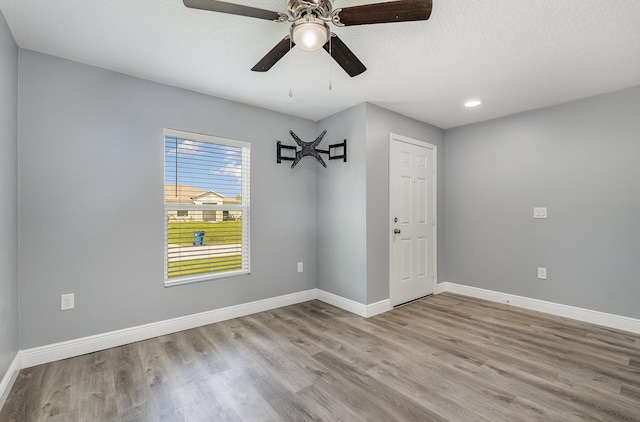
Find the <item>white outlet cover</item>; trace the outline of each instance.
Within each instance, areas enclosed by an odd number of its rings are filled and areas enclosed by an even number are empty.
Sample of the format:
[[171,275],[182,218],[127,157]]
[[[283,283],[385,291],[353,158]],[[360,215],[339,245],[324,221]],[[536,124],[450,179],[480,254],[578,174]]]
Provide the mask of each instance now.
[[538,267],[538,279],[547,279],[547,269],[543,267]]
[[70,294],[62,294],[61,297],[61,310],[67,310],[74,309],[74,294],[72,293]]
[[297,271],[299,272],[303,272],[303,262],[298,262],[297,265]]

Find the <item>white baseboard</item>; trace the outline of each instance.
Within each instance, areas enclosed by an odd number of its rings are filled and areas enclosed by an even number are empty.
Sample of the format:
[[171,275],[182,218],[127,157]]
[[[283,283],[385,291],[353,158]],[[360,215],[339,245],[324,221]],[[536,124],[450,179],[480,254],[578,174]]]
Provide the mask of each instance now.
[[[0,407],[6,399],[20,369],[51,362],[176,332],[307,301],[317,299],[365,318],[374,316],[392,309],[389,299],[367,305],[318,289],[309,290],[186,316],[62,342],[19,351],[0,383]],[[596,311],[503,293],[447,282],[436,284],[436,293],[450,292],[515,306],[640,334],[640,320]]]
[[368,318],[391,310],[392,308],[391,304],[390,299],[386,299],[369,305],[367,305],[367,313],[366,317]]
[[632,318],[581,308],[535,299],[504,293],[468,286],[446,282],[437,284],[436,293],[449,292],[454,293],[500,303],[509,303],[509,305],[559,316],[608,327],[640,334],[640,320]]
[[17,369],[26,368],[55,361],[98,351],[184,330],[252,314],[316,299],[320,300],[366,318],[385,312],[391,309],[389,300],[384,300],[370,305],[366,305],[317,289],[313,289],[305,291],[266,299],[209,311],[95,335],[27,349],[20,352],[20,358],[17,362]]
[[360,316],[366,318],[385,312],[391,309],[390,302],[388,299],[367,305],[324,291],[317,288],[317,299],[324,302],[340,308]]
[[110,348],[205,325],[248,315],[281,307],[316,299],[317,294],[315,289],[305,291],[204,312],[110,332],[28,349],[21,351],[21,367],[25,368]]
[[12,362],[4,375],[0,381],[0,410],[3,406],[17,377],[18,373],[21,368],[21,353],[22,352],[18,351]]
[[[389,299],[367,305],[318,289],[304,291],[181,317],[110,332],[24,350],[18,353],[0,383],[0,404],[5,399],[20,369],[51,362],[176,332],[307,301],[317,299],[365,318],[374,316],[392,309]],[[640,334],[640,320],[591,310],[534,299],[447,282],[436,284],[436,293],[450,292],[524,308]]]
[[334,306],[338,307],[347,311],[353,313],[362,317],[366,317],[366,305],[319,289],[316,289],[317,294],[316,298],[319,300]]

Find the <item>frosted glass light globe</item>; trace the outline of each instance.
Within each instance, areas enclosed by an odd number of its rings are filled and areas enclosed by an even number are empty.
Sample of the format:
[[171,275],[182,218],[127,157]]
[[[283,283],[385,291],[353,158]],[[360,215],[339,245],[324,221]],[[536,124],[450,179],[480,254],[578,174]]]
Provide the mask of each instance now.
[[304,18],[303,22],[295,24],[292,29],[292,38],[294,43],[303,50],[308,51],[315,51],[323,47],[327,41],[329,36],[329,30],[326,24],[311,17]]

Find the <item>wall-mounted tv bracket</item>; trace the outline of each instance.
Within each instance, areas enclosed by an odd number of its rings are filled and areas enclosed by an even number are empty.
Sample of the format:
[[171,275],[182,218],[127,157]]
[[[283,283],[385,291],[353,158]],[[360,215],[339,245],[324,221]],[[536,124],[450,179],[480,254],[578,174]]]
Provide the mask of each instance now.
[[[294,168],[303,157],[308,156],[312,156],[316,158],[318,162],[326,168],[327,166],[320,154],[327,154],[329,159],[329,160],[340,159],[347,163],[347,140],[345,139],[342,143],[338,143],[329,145],[328,150],[322,150],[317,148],[327,131],[325,129],[313,142],[303,142],[291,129],[289,132],[300,148],[302,149],[298,150],[296,146],[282,145],[281,141],[277,141],[277,163],[281,163],[282,160],[293,161],[291,168]],[[291,150],[295,151],[295,156],[282,156],[282,150]],[[338,148],[342,148],[342,154],[338,154]]]

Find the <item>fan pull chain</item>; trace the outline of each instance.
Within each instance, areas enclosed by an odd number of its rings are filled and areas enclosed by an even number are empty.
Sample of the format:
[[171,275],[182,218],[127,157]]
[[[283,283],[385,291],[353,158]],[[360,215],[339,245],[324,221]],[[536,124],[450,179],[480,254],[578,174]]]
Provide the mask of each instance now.
[[290,73],[289,82],[290,88],[289,93],[289,97],[293,97],[292,86],[292,53],[293,55],[292,48],[292,40],[290,36],[290,41],[289,60],[289,69]]
[[332,37],[330,33],[329,38],[329,90],[332,90],[332,42]]

